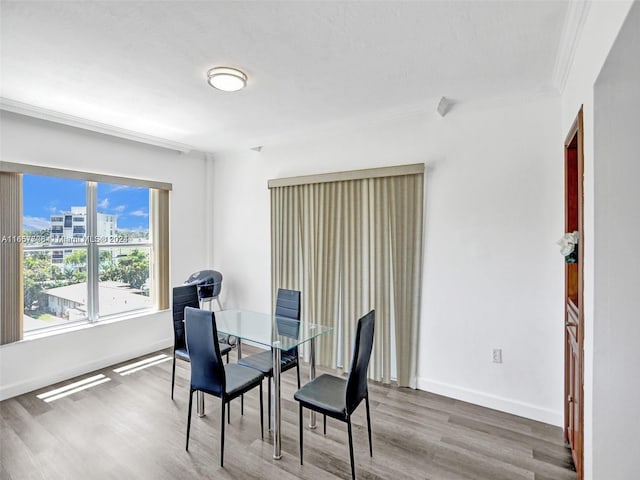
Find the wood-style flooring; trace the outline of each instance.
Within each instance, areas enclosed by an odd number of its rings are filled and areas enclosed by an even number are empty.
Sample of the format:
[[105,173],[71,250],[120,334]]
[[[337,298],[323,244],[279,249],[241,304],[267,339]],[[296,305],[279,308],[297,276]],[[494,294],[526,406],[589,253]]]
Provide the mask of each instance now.
[[[113,371],[127,362],[4,401],[0,403],[0,478],[4,480],[41,479],[154,479],[307,479],[311,480],[350,479],[350,469],[346,424],[328,418],[326,437],[322,433],[322,417],[318,418],[318,429],[304,431],[305,464],[299,465],[298,436],[298,404],[291,398],[296,388],[295,370],[282,374],[282,460],[272,460],[272,436],[266,430],[266,381],[264,386],[265,440],[260,440],[258,388],[245,396],[244,416],[240,416],[239,400],[232,402],[231,424],[226,427],[224,468],[219,467],[220,427],[220,400],[206,395],[206,417],[199,418],[195,413],[195,395],[189,452],[184,451],[188,398],[189,364],[177,360],[175,398],[170,398],[171,360],[123,376]],[[369,382],[374,458],[369,457],[364,403],[354,415],[354,441],[356,472],[359,479],[506,480],[575,480],[571,456],[565,445],[559,428],[429,393]],[[104,374],[111,380],[46,404],[36,395],[97,374]],[[308,378],[307,365],[301,365],[301,377]],[[244,347],[244,354],[251,353],[251,347]],[[159,352],[171,356],[170,349]]]

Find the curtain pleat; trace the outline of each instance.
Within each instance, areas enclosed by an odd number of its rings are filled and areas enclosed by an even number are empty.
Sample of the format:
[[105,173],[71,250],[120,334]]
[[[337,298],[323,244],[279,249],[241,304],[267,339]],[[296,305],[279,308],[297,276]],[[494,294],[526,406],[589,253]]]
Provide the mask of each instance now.
[[416,386],[417,366],[418,334],[422,269],[422,260],[423,212],[422,201],[419,206],[415,200],[423,198],[423,175],[396,177],[391,182],[392,201],[391,206],[391,248],[394,291],[394,304],[397,372],[399,385]]
[[418,326],[422,272],[423,192],[424,175],[420,174],[275,187],[271,189],[272,279],[272,300],[275,305],[277,288],[290,288],[302,291],[302,312],[305,319],[334,327],[334,334],[321,336],[317,343],[316,360],[318,364],[349,371],[357,319],[375,307],[376,313],[376,329],[369,373],[370,378],[387,383],[391,381],[393,359],[399,385],[416,387]]
[[10,172],[0,172],[0,225],[0,344],[6,344],[21,340],[23,335],[23,321],[24,303],[22,275],[23,263],[22,220],[22,174]]
[[152,274],[152,296],[154,300],[155,308],[162,310],[168,309],[170,304],[169,297],[170,284],[169,235],[169,210],[170,206],[168,190],[150,189],[150,209],[152,217],[151,222],[151,238],[153,245]]

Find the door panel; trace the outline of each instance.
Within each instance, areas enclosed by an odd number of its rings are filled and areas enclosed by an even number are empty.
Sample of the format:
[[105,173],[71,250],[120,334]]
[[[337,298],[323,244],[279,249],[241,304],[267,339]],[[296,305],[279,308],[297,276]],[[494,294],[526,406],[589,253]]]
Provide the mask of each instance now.
[[565,143],[565,232],[579,231],[578,256],[577,263],[565,263],[565,411],[565,438],[571,449],[578,480],[582,480],[583,474],[583,372],[584,321],[583,302],[583,272],[584,250],[583,219],[583,174],[584,176],[582,110],[580,110]]

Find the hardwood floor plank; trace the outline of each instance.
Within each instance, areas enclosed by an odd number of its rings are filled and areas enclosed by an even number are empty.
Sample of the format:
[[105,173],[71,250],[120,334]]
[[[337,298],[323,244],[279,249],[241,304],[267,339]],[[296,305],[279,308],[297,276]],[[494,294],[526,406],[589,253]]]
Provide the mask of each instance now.
[[[8,424],[3,415],[0,424],[0,471],[2,474],[0,478],[23,478],[31,480],[40,480],[44,478],[36,458],[33,455],[31,451],[16,432]],[[4,414],[7,411],[3,407],[0,413]]]
[[[0,476],[1,480],[117,479],[128,478],[158,480],[182,478],[199,479],[223,479],[334,480],[351,478],[346,424],[328,418],[326,435],[322,435],[322,416],[318,416],[318,429],[304,429],[305,464],[299,465],[298,420],[298,403],[292,399],[297,387],[295,371],[282,374],[282,460],[272,459],[272,434],[267,431],[267,381],[264,385],[265,430],[264,441],[260,439],[258,389],[245,394],[244,415],[240,415],[239,398],[231,403],[231,424],[225,426],[225,467],[219,467],[221,400],[205,395],[206,417],[197,417],[194,404],[189,453],[185,449],[190,367],[187,362],[176,361],[175,399],[170,398],[171,360],[125,375],[113,371],[141,359],[135,359],[51,386],[57,388],[101,373],[110,381],[46,404],[36,396],[51,389],[43,389],[0,402]],[[369,456],[365,405],[358,407],[352,418],[356,471],[359,480],[576,480],[559,428],[430,393],[369,382],[374,457]],[[301,378],[304,383],[308,377],[308,365],[302,365]],[[169,349],[142,357],[149,358],[160,353],[172,355]],[[249,354],[257,350],[247,346],[244,351]],[[331,372],[318,367],[318,373]],[[237,358],[233,350],[231,362]]]
[[453,415],[460,415],[490,425],[525,434],[531,434],[533,421],[517,416],[495,410],[474,405],[464,402],[456,401],[451,410]]

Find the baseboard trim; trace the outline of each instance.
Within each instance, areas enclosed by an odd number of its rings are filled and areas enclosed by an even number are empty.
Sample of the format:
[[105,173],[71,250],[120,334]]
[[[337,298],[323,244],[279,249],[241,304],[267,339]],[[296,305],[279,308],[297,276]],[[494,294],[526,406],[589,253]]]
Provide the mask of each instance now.
[[144,355],[164,349],[173,345],[173,338],[167,338],[145,346],[116,354],[103,357],[81,365],[76,365],[72,367],[58,372],[54,375],[47,375],[35,378],[31,378],[8,385],[0,385],[0,401],[20,395],[72,378],[88,373],[108,367],[112,365]]
[[487,393],[440,382],[428,379],[420,376],[417,380],[417,389],[449,397],[470,403],[516,415],[549,424],[561,427],[563,424],[563,414],[557,411],[540,407],[535,405]]

